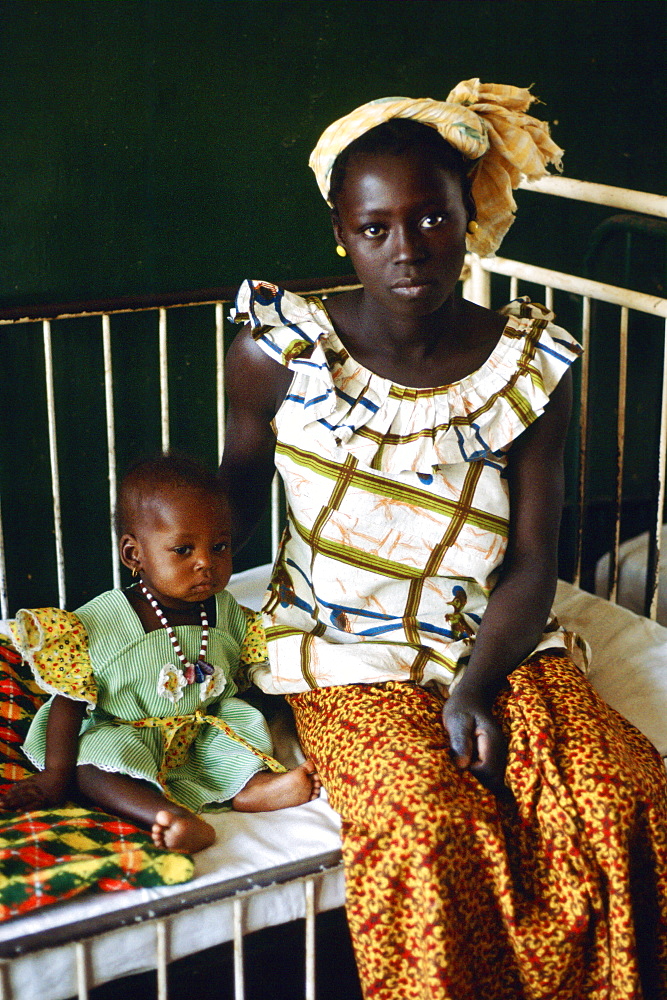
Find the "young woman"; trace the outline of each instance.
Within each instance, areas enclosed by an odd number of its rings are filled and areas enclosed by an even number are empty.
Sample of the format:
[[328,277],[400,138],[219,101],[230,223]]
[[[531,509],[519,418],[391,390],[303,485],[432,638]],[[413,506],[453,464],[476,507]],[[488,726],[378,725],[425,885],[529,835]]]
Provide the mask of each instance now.
[[581,351],[544,308],[520,302],[503,317],[461,299],[456,290],[467,247],[483,254],[495,250],[512,220],[512,189],[521,173],[536,177],[561,156],[545,125],[525,113],[532,99],[528,91],[471,81],[458,86],[446,102],[388,99],[363,106],[326,129],[310,160],[321,190],[330,203],[336,243],[349,255],[363,288],[326,301],[289,295],[266,283],[246,283],[239,295],[236,318],[250,321],[234,342],[228,359],[229,429],[222,469],[240,543],[249,535],[267,498],[275,460],[285,484],[289,518],[264,611],[271,666],[253,672],[264,691],[287,693],[304,746],[342,818],[349,919],[365,998],[626,1000],[662,996],[667,988],[667,793],[661,761],[645,738],[601,702],[569,655],[585,645],[549,615],[557,577],[557,539],[563,492],[563,449],[571,402],[570,366]]

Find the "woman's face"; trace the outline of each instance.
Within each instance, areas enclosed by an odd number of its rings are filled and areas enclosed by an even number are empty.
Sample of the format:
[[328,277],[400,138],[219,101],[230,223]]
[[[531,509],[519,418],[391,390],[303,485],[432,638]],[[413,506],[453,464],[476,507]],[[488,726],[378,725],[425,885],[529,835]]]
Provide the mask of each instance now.
[[346,249],[366,294],[393,314],[408,317],[426,316],[438,309],[451,296],[463,266],[468,215],[465,208],[460,177],[439,164],[428,153],[415,149],[402,154],[364,154],[351,159],[347,166],[344,183],[338,197],[333,218],[336,238]]

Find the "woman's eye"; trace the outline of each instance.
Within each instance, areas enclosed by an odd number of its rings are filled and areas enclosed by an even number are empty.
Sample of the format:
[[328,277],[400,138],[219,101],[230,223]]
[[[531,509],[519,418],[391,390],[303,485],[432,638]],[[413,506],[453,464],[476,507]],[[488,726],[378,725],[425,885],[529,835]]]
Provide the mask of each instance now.
[[187,555],[190,550],[189,546],[184,545],[180,546],[174,548],[174,552],[179,555]]
[[218,542],[213,547],[213,552],[221,552],[226,550],[228,546],[226,542]]
[[426,229],[434,228],[443,222],[443,216],[439,215],[429,215],[422,219],[421,226]]
[[384,234],[384,228],[379,225],[368,225],[362,230],[362,234],[366,237],[370,239],[376,238]]

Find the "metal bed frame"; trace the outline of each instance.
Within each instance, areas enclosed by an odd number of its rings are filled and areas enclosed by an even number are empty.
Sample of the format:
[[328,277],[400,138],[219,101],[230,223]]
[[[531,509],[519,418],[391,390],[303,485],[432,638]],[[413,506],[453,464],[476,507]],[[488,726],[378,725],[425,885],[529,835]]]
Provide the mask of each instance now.
[[[509,277],[509,299],[518,296],[522,282],[543,287],[546,305],[551,308],[555,291],[567,293],[579,301],[584,359],[581,371],[581,401],[578,430],[579,454],[576,547],[573,583],[580,583],[586,511],[586,489],[590,416],[588,348],[591,341],[591,304],[601,302],[617,307],[620,350],[616,436],[617,461],[614,494],[615,527],[611,555],[609,599],[615,603],[617,594],[627,389],[628,324],[632,311],[647,314],[664,320],[659,442],[656,463],[657,486],[649,549],[647,593],[647,617],[656,617],[659,577],[660,537],[664,511],[667,449],[667,299],[661,298],[500,257],[484,259],[468,256],[462,294],[483,305],[491,305],[492,275]],[[59,604],[66,606],[65,561],[58,452],[58,426],[63,417],[61,400],[56,400],[52,343],[62,320],[98,316],[103,349],[109,498],[113,586],[120,587],[120,569],[113,530],[117,475],[114,379],[111,328],[116,314],[141,311],[153,314],[158,328],[161,444],[164,451],[170,447],[169,379],[169,317],[172,311],[207,304],[215,307],[215,381],[218,455],[223,454],[225,426],[224,375],[224,323],[235,290],[223,288],[190,296],[116,300],[109,302],[0,311],[0,326],[27,324],[26,337],[42,328],[53,522]],[[78,1000],[86,1000],[89,994],[89,952],[94,939],[124,926],[147,923],[154,927],[155,961],[159,1000],[168,1000],[169,920],[173,914],[186,908],[207,907],[207,916],[216,907],[233,905],[234,985],[236,1000],[245,998],[243,964],[244,909],[252,896],[273,885],[296,881],[303,884],[305,917],[305,999],[315,1000],[315,924],[317,887],[321,874],[341,867],[339,850],[295,865],[285,865],[203,890],[184,889],[175,896],[101,918],[99,925],[78,924],[0,944],[0,1000],[13,1000],[8,972],[12,957],[58,947],[72,948],[77,970]],[[525,190],[582,201],[667,219],[667,197],[551,176],[538,182],[521,184]],[[300,292],[332,294],[354,285],[354,278],[286,283],[287,287]],[[9,616],[12,580],[8,581],[0,517],[0,609],[3,619]],[[272,548],[277,549],[279,525],[279,494],[273,484]]]

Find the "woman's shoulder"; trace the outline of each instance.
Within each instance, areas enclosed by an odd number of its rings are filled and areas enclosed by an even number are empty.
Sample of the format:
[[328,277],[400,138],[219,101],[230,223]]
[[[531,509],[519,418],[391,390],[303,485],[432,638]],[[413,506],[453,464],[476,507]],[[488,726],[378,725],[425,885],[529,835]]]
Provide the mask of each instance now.
[[334,334],[332,323],[322,300],[317,296],[296,294],[264,281],[247,280],[240,287],[231,316],[234,321],[247,324],[252,338],[270,358],[289,368],[298,359],[308,359],[319,342]]
[[513,301],[499,311],[507,320],[502,339],[506,352],[521,374],[539,373],[545,383],[546,390],[549,395],[562,375],[582,354],[582,348],[574,336],[554,322],[555,314],[545,306],[524,297]]
[[[448,397],[450,425],[455,428],[455,437],[445,434],[443,438],[443,450],[455,457],[457,451],[467,461],[499,455],[532,423],[543,413],[556,387],[583,351],[573,336],[553,322],[554,314],[544,306],[525,298],[514,301],[500,311],[507,321],[495,349],[480,369],[456,385],[449,387]],[[444,448],[445,440],[450,447]]]

